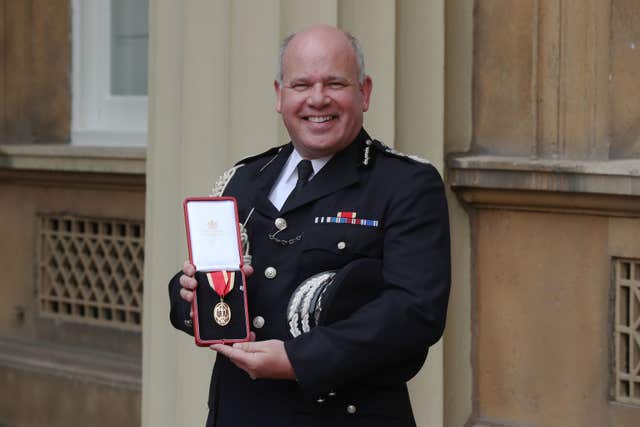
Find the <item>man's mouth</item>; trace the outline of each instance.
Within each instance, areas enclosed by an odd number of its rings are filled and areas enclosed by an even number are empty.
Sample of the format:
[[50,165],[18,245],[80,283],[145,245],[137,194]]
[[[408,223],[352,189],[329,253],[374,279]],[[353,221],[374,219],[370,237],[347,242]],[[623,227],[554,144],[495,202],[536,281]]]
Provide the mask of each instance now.
[[308,116],[304,117],[304,119],[314,123],[324,123],[337,118],[337,115],[327,115],[323,116]]

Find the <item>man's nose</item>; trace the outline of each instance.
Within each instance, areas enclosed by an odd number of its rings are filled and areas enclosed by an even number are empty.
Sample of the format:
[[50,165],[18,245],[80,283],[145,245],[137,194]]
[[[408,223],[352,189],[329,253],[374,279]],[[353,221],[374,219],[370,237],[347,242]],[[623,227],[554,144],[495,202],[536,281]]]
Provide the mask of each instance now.
[[329,103],[330,101],[328,97],[325,92],[325,88],[322,83],[318,82],[312,86],[310,93],[307,99],[308,105],[316,107],[321,107]]

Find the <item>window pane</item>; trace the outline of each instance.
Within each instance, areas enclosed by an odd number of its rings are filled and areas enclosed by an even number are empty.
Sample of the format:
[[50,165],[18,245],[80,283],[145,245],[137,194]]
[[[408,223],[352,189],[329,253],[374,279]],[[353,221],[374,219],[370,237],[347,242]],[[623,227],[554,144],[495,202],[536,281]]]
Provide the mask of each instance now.
[[111,94],[116,95],[139,95],[143,96],[147,94],[148,32],[148,0],[111,0]]

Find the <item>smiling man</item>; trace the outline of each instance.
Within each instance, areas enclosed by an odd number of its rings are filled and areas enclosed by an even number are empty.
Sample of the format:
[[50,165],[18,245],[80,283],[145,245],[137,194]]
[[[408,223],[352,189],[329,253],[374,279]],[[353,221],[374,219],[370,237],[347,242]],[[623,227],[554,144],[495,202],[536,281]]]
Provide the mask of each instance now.
[[364,59],[358,60],[359,48],[353,39],[341,32],[329,27],[317,27],[289,38],[281,57],[282,69],[275,84],[277,99],[276,109],[281,115],[295,148],[303,157],[311,159],[332,155],[345,148],[354,141],[363,124],[363,112],[368,110],[372,85],[371,78],[363,73]]
[[[279,73],[275,82],[276,110],[281,114],[292,142],[239,162],[216,186],[221,194],[237,197],[239,214],[250,243],[253,266],[245,268],[253,342],[211,346],[218,353],[210,389],[208,426],[392,426],[415,426],[405,383],[422,367],[429,347],[441,337],[444,327],[450,282],[449,226],[443,184],[435,168],[419,158],[405,156],[372,139],[363,128],[363,114],[368,110],[373,80],[365,74],[363,53],[353,36],[330,26],[315,26],[286,38],[281,49]],[[291,317],[291,305],[300,299],[300,289],[309,289],[322,272],[337,272],[335,277],[360,277],[359,283],[334,283],[325,296],[335,295],[331,304],[341,307],[341,317],[322,323],[322,315],[332,311],[327,298],[322,314],[316,297],[317,312],[305,306],[306,323],[299,328]],[[172,325],[192,335],[190,306],[197,284],[194,265],[187,263],[169,284]],[[319,325],[309,328],[309,312]]]

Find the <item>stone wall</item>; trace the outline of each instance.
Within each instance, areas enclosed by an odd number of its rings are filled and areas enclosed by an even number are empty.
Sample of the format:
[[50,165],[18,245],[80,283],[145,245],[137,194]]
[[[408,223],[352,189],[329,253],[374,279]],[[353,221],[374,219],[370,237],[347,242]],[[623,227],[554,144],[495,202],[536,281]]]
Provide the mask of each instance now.
[[[0,258],[4,274],[0,280],[0,296],[4,309],[0,311],[0,408],[0,424],[11,426],[83,426],[89,424],[97,426],[136,426],[140,424],[142,327],[134,321],[115,321],[117,309],[133,305],[130,290],[121,287],[123,281],[116,271],[119,267],[128,270],[134,259],[122,254],[118,229],[108,239],[102,229],[93,234],[89,230],[65,229],[61,219],[57,246],[50,248],[57,256],[43,259],[40,250],[43,242],[41,218],[91,218],[94,224],[144,223],[144,149],[115,149],[20,145],[16,146],[0,146],[0,222]],[[58,271],[62,275],[50,285],[57,288],[55,312],[42,305],[42,283],[48,271]],[[90,316],[91,307],[115,318],[111,321],[100,315]],[[104,279],[102,284],[90,279],[92,274],[99,275]],[[42,262],[59,264],[55,270]],[[108,293],[118,296],[109,301]],[[70,301],[68,313],[63,307]],[[135,254],[139,263],[141,254]]]
[[640,416],[640,345],[636,343],[640,334],[640,299],[637,291],[640,274],[640,154],[636,148],[640,138],[640,103],[631,78],[640,74],[636,45],[640,20],[638,2],[619,0],[592,0],[581,2],[552,0],[515,2],[491,0],[475,2],[473,16],[473,54],[469,145],[460,153],[460,142],[449,144],[448,181],[469,214],[471,227],[471,358],[473,369],[473,412],[467,423],[473,426],[635,426]]

